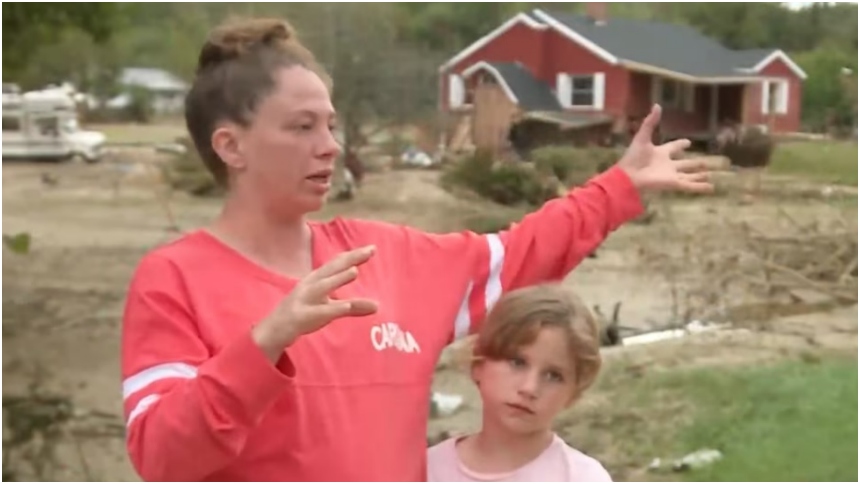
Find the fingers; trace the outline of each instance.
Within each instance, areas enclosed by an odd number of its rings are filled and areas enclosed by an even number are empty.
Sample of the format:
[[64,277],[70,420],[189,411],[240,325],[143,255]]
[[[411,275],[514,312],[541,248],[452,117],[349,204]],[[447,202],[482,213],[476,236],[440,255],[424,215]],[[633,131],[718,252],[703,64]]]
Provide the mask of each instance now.
[[311,311],[315,313],[314,316],[323,321],[330,321],[338,318],[351,316],[352,317],[358,317],[370,315],[376,313],[378,309],[378,304],[374,301],[366,299],[355,299],[342,301],[337,300],[311,308]]
[[697,193],[710,193],[714,191],[714,186],[709,181],[710,177],[708,172],[700,172],[691,174],[683,173],[679,175],[678,186],[679,189],[686,192]]
[[327,297],[330,293],[343,286],[355,280],[359,272],[357,268],[353,266],[346,269],[340,272],[320,280],[311,281],[307,288],[307,294],[310,298],[314,299]]
[[308,282],[318,281],[342,272],[349,268],[366,263],[375,251],[375,246],[367,246],[361,248],[346,252],[340,254],[322,266],[317,269],[304,279]]
[[687,139],[679,139],[664,144],[660,146],[660,149],[664,150],[671,155],[680,153],[687,149],[691,146],[691,141]]
[[370,315],[376,313],[378,309],[378,305],[375,301],[364,299],[355,299],[350,301],[350,309],[349,316],[357,317]]
[[661,108],[659,105],[655,104],[652,108],[648,116],[644,119],[642,124],[633,139],[633,144],[648,144],[652,143],[653,133],[656,128],[659,124],[661,116]]
[[684,173],[689,173],[705,171],[724,170],[726,166],[722,159],[710,157],[699,157],[697,158],[692,158],[679,160],[675,161],[675,165],[678,171]]
[[682,181],[687,182],[693,183],[704,182],[709,182],[711,177],[710,176],[710,172],[704,171],[693,173],[681,173],[679,176]]

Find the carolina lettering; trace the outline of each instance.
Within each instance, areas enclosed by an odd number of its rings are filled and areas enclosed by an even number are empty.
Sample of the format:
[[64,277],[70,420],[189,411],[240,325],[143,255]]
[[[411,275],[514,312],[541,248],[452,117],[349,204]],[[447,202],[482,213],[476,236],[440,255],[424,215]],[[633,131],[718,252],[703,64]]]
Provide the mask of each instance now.
[[382,351],[388,349],[395,349],[402,352],[409,353],[420,353],[420,348],[411,333],[403,330],[395,323],[391,322],[386,322],[372,327],[370,333],[371,342],[377,351]]

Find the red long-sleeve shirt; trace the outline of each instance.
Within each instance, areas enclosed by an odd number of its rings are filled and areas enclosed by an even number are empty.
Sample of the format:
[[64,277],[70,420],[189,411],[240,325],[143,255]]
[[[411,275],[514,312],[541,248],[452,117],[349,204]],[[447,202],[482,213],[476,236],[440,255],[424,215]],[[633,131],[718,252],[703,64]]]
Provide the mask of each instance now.
[[415,481],[425,480],[426,435],[431,379],[440,351],[451,341],[474,331],[485,313],[505,290],[562,278],[615,229],[642,212],[641,200],[626,174],[615,167],[564,197],[550,202],[508,230],[488,236],[467,232],[438,235],[374,221],[336,219],[326,223],[311,223],[315,267],[342,251],[375,243],[377,254],[362,268],[358,279],[341,290],[340,297],[363,296],[379,301],[379,312],[369,317],[339,319],[292,344],[274,366],[252,341],[249,330],[289,293],[296,282],[254,264],[201,229],[152,251],[141,260],[130,285],[123,322],[122,349],[123,396],[128,448],[134,466],[144,480]]

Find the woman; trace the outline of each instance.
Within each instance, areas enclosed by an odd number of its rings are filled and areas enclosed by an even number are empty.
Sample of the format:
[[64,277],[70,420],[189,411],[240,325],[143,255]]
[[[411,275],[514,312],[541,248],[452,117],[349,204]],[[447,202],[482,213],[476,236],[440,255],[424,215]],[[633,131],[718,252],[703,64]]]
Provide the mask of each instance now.
[[325,75],[285,22],[265,19],[227,24],[215,30],[201,50],[196,78],[186,101],[187,126],[203,161],[217,179],[230,188],[222,212],[212,225],[151,251],[141,261],[130,284],[123,324],[122,351],[123,394],[130,458],[145,480],[199,481],[424,480],[426,420],[433,368],[444,345],[475,330],[485,312],[505,290],[562,278],[617,227],[641,214],[640,192],[654,189],[709,190],[705,174],[697,173],[699,162],[672,162],[669,155],[688,146],[686,140],[655,147],[649,137],[660,116],[656,107],[619,163],[581,189],[548,204],[506,232],[484,236],[468,232],[439,235],[373,221],[335,219],[326,223],[306,221],[305,215],[323,207],[339,148],[332,133],[335,116]]

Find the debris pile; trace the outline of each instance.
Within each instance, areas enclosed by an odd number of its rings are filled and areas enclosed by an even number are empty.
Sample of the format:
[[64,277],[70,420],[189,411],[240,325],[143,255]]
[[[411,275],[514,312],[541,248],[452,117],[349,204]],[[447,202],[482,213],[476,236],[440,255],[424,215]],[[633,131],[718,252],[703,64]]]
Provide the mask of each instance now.
[[[3,394],[3,481],[37,481],[64,480],[68,478],[77,478],[87,481],[101,480],[93,472],[88,462],[84,448],[84,441],[91,439],[122,439],[125,435],[125,427],[116,415],[99,411],[89,411],[76,407],[68,396],[47,393],[34,386],[29,393],[21,395]],[[78,459],[77,466],[63,461],[62,453],[70,447],[74,449]]]
[[747,246],[753,260],[753,272],[747,279],[755,289],[771,297],[788,294],[797,300],[799,291],[812,291],[840,303],[857,303],[858,232],[856,221],[841,219],[836,227],[826,228],[819,220],[802,226],[793,221],[794,230],[792,234],[782,235],[763,234],[752,226],[744,226],[747,237]]
[[647,244],[640,247],[640,260],[668,282],[672,300],[672,323],[684,324],[695,319],[714,321],[765,320],[775,316],[795,314],[857,303],[857,221],[846,215],[826,223],[821,219],[808,223],[800,223],[781,209],[778,215],[764,224],[719,220],[691,231],[682,231],[664,238],[676,242]]

